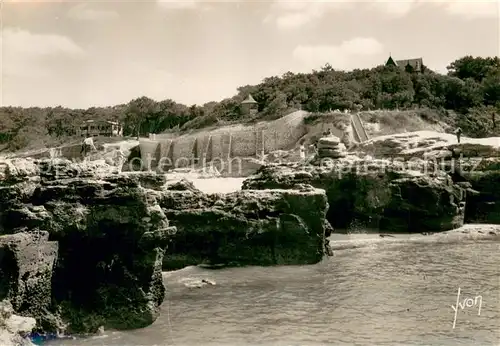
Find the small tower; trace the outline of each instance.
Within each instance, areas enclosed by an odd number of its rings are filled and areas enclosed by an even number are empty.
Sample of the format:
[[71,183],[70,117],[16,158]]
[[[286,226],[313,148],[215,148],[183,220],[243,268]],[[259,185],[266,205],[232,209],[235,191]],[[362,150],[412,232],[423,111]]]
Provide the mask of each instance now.
[[253,115],[257,113],[258,104],[252,96],[250,93],[247,98],[243,101],[241,103],[241,108],[242,114],[247,115]]

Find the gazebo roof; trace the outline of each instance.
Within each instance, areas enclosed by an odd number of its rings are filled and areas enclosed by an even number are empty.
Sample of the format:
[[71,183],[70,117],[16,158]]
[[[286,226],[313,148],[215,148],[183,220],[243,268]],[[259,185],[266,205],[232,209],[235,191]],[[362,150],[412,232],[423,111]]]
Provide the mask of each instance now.
[[242,100],[242,104],[255,104],[257,103],[250,93],[247,98],[243,101]]

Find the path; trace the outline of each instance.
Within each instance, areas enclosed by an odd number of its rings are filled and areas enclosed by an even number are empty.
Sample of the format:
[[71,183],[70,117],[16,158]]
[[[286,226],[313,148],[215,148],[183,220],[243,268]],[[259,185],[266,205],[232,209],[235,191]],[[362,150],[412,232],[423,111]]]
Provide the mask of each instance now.
[[359,142],[364,142],[368,140],[369,139],[366,131],[363,125],[359,116],[359,114],[355,113],[351,115],[351,125],[353,129],[353,133],[355,137],[355,139]]

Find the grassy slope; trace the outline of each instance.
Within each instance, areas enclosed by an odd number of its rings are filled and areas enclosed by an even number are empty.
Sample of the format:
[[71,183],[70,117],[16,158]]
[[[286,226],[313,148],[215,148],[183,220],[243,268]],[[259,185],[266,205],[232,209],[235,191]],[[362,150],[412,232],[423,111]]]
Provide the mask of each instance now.
[[[377,111],[361,112],[360,117],[370,138],[387,135],[407,132],[422,131],[450,132],[453,128],[451,124],[454,122],[450,119],[448,123],[438,119],[438,115],[427,110],[384,111],[383,109]],[[330,112],[332,113],[312,114],[305,120],[309,127],[309,132],[305,139],[309,139],[313,140],[321,136],[324,129],[332,126],[341,130],[348,126],[350,121],[350,114]],[[322,124],[324,126],[317,126]]]
[[406,110],[408,111],[382,111],[362,112],[360,116],[370,137],[381,136],[405,132],[424,131],[449,132],[453,130],[453,123],[452,119],[447,119],[448,121],[439,120],[438,116],[430,111],[421,112],[423,111]]

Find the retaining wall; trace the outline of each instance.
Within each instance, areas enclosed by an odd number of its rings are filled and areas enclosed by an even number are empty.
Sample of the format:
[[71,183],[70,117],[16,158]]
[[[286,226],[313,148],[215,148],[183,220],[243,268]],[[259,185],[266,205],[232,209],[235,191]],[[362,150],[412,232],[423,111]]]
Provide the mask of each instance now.
[[225,159],[236,157],[250,157],[259,156],[262,152],[267,153],[277,150],[285,150],[293,148],[299,139],[306,134],[306,127],[302,121],[308,113],[304,111],[297,111],[275,121],[258,123],[252,126],[229,126],[209,131],[203,131],[172,138],[172,134],[151,135],[149,139],[140,139],[141,155],[143,162],[152,162],[152,167],[163,158],[163,162],[169,162],[175,167],[185,167],[190,165],[190,160],[203,159],[210,161],[216,158]]

